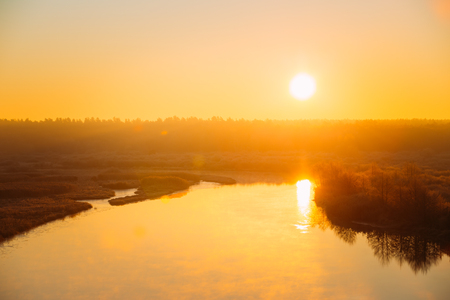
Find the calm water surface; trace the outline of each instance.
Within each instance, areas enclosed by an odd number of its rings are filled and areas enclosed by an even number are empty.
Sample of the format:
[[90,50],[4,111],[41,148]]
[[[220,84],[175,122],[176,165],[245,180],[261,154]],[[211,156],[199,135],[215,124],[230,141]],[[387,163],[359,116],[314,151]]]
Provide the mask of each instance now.
[[283,299],[450,299],[450,258],[440,252],[439,246],[414,237],[394,236],[376,232],[360,233],[331,225],[310,200],[308,181],[294,185],[281,185],[221,186],[204,183],[188,192],[159,200],[142,202],[120,207],[111,207],[105,202],[97,202],[96,208],[66,220],[53,222],[3,244],[0,248],[0,299],[258,299],[262,298]]

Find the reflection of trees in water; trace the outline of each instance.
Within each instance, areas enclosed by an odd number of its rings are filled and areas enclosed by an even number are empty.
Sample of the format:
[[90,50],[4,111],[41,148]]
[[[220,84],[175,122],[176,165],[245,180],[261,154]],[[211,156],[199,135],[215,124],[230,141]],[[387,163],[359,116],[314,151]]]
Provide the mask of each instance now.
[[311,203],[309,211],[307,217],[309,224],[313,227],[317,227],[323,231],[331,227],[332,225],[330,221],[329,221],[322,208],[317,207],[315,204]]
[[396,260],[401,265],[405,262],[409,265],[416,275],[419,271],[425,274],[431,267],[438,264],[442,258],[442,252],[439,244],[432,242],[421,236],[409,236],[398,234],[391,234],[386,232],[374,230],[369,231],[340,226],[334,224],[329,221],[322,209],[313,205],[308,216],[311,227],[317,227],[323,230],[330,229],[341,239],[351,245],[355,243],[357,238],[358,233],[362,233],[367,239],[369,245],[372,249],[375,257],[377,257],[382,265],[388,265],[392,260]]
[[437,265],[440,261],[442,257],[442,253],[439,244],[431,242],[420,236],[407,236],[391,234],[384,232],[371,231],[373,232],[365,233],[369,244],[374,251],[374,255],[378,258],[383,265],[388,264],[392,258],[396,259],[401,265],[406,261],[411,268],[416,273],[420,272],[425,273],[434,265]]
[[308,216],[309,223],[312,227],[316,227],[322,230],[330,229],[341,239],[346,242],[350,244],[355,244],[357,236],[357,232],[350,228],[346,227],[338,226],[330,222],[322,208],[318,207],[313,204],[310,208]]
[[347,243],[351,245],[352,245],[356,242],[357,234],[358,232],[353,230],[350,228],[349,228],[338,226],[333,225],[331,228],[338,237]]

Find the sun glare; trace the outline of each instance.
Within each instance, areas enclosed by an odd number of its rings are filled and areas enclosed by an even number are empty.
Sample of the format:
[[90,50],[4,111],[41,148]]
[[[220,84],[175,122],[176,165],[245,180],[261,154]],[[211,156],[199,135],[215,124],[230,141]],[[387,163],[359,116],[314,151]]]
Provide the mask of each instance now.
[[315,94],[316,90],[316,83],[314,78],[308,74],[306,73],[300,73],[295,76],[290,82],[289,88],[290,92],[291,95],[295,98],[302,101],[306,100],[310,98]]

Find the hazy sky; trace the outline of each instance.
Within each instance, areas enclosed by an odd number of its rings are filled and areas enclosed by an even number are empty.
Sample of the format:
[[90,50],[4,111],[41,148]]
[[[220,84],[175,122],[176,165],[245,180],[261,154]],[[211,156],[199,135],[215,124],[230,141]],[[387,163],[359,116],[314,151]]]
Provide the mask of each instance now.
[[[0,118],[23,118],[38,119],[62,117],[139,118],[152,120],[171,116],[208,118],[214,116],[251,119],[346,118],[450,118],[450,0],[382,0],[372,1],[350,0],[160,0],[0,0]],[[308,101],[297,101],[289,95],[289,80],[299,72],[308,72],[317,80],[317,94]]]

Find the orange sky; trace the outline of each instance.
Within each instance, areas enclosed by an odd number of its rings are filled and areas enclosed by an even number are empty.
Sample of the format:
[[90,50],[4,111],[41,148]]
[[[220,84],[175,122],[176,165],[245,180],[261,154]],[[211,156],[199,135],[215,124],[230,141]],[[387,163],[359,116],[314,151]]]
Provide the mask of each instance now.
[[[22,118],[39,119],[62,117],[139,118],[152,120],[171,116],[208,118],[212,116],[253,119],[346,118],[354,119],[375,118],[450,118],[450,0],[381,0],[375,1],[337,0],[253,0],[249,1],[221,0],[108,1],[92,0],[11,0],[0,2],[0,118]],[[296,73],[307,72],[317,79],[317,94],[308,101],[297,101],[289,95],[289,81]]]

